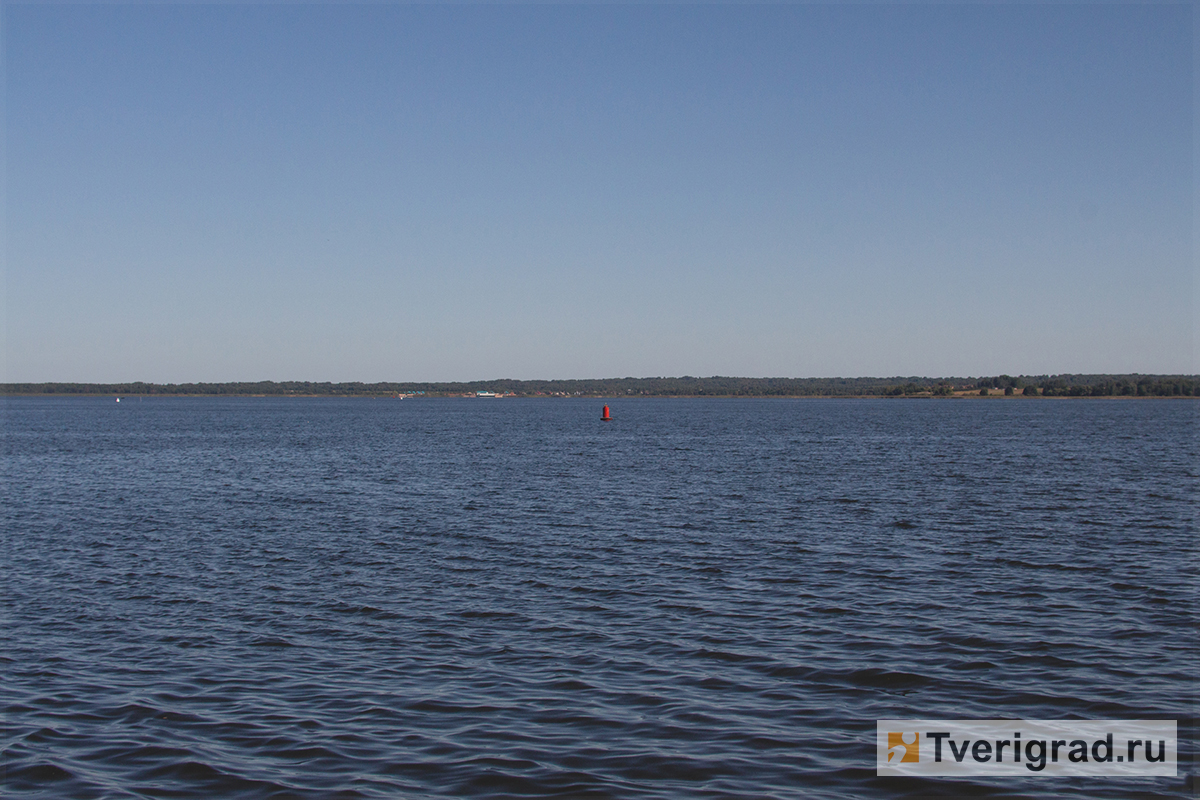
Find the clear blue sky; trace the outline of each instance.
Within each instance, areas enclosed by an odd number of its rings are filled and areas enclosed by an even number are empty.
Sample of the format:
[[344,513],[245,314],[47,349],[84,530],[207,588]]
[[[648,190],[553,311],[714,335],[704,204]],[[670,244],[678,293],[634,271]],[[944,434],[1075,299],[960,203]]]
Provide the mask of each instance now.
[[5,5],[4,14],[6,168],[5,379],[10,381],[457,380],[689,375],[856,376],[1195,371],[1193,212],[1194,13],[1190,5],[773,5],[767,6]]

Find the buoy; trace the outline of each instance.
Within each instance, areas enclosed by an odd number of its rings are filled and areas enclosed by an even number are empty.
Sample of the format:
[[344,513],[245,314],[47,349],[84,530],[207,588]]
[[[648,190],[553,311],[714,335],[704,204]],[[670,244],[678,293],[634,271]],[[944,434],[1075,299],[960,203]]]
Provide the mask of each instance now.
[[602,414],[601,421],[611,421],[610,411],[609,406],[604,405]]

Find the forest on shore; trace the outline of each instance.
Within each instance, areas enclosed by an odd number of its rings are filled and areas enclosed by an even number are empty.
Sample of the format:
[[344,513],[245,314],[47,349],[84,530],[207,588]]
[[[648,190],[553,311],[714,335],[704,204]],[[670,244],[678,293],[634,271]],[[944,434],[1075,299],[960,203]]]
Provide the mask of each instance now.
[[10,395],[219,396],[308,396],[375,397],[414,396],[439,397],[487,394],[499,396],[590,397],[642,396],[659,397],[937,397],[993,394],[1058,397],[1196,397],[1200,384],[1195,375],[1066,374],[1034,376],[998,376],[955,378],[902,377],[880,378],[804,378],[672,377],[620,378],[569,380],[523,380],[505,379],[465,382],[329,382],[283,381],[159,384],[142,382],[112,383],[0,383],[0,394]]

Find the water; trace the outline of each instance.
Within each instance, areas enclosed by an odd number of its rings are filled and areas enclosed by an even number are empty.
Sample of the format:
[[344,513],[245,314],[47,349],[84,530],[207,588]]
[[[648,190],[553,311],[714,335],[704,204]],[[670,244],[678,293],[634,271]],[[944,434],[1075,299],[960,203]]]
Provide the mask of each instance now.
[[[580,400],[448,400],[7,398],[4,402],[3,790],[10,797],[546,797],[605,798],[1018,796],[1112,798],[1189,796],[1196,748],[1196,405],[1195,401],[1043,400],[611,400],[614,422],[599,422],[601,402]],[[874,720],[884,718],[1179,718],[1182,760],[1178,779],[890,780],[874,776]]]

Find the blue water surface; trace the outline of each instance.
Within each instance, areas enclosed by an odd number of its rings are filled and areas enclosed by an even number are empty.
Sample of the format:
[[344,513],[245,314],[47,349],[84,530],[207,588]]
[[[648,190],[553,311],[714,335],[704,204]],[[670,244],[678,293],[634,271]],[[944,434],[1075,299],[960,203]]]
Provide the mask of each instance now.
[[[8,398],[3,401],[3,791],[13,798],[240,798],[551,797],[576,798],[1191,797],[1196,747],[1196,401],[999,399],[929,400],[478,399]],[[1177,779],[905,779],[876,777],[874,739],[877,718],[1163,718],[1180,720],[1181,764]],[[615,419],[598,420],[605,401]]]

